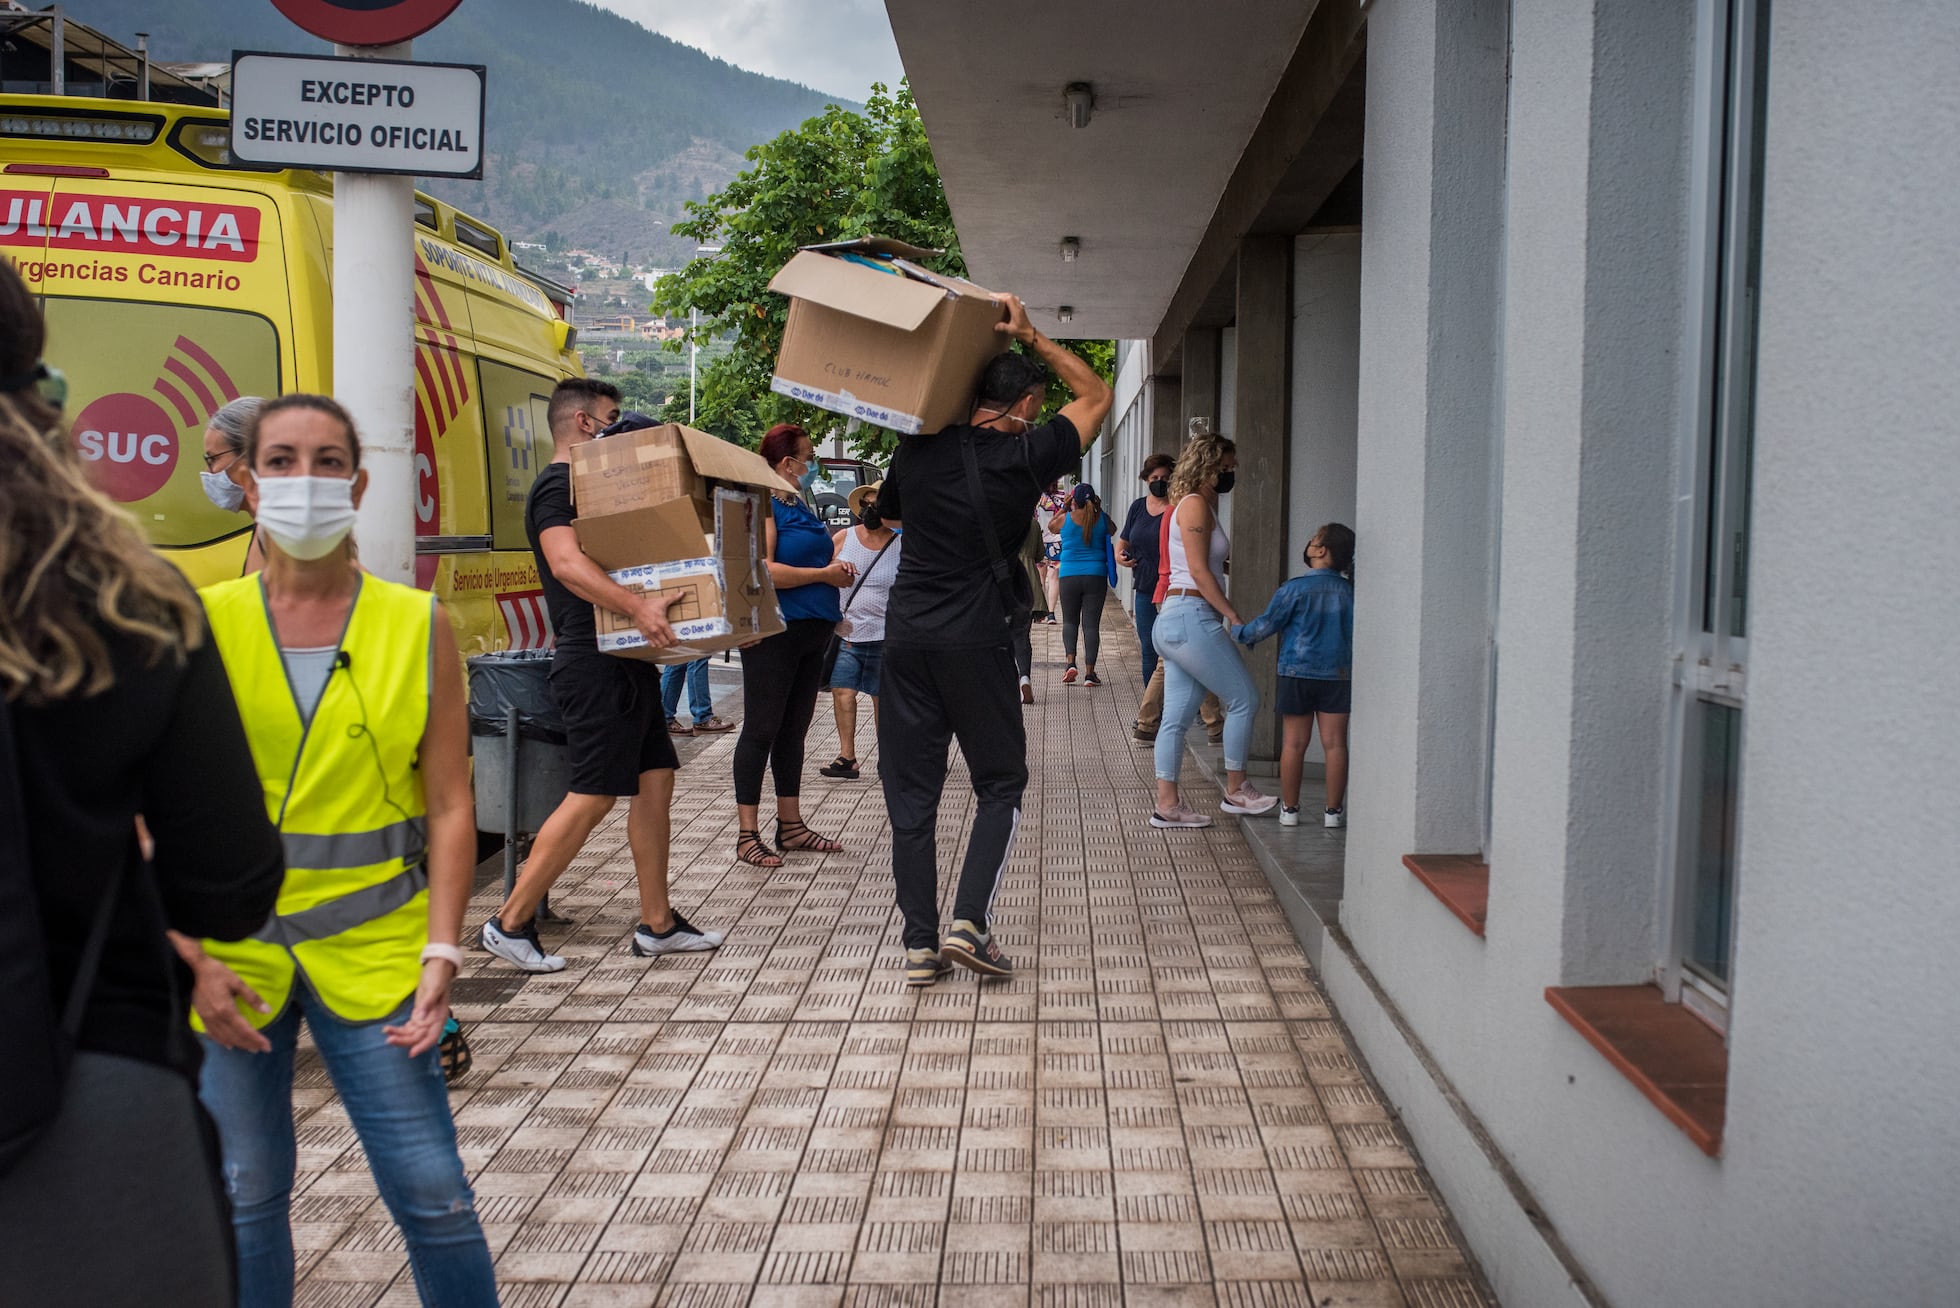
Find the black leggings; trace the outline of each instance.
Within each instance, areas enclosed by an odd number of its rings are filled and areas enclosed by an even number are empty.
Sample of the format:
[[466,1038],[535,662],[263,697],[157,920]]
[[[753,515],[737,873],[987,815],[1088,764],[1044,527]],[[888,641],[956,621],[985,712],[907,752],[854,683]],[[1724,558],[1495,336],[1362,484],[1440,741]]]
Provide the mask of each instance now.
[[785,630],[742,652],[744,700],[743,723],[734,751],[733,776],[737,804],[759,805],[765,765],[772,771],[778,799],[799,797],[806,737],[816,706],[823,654],[836,624],[826,619],[790,619]]
[[1106,575],[1100,574],[1060,577],[1060,599],[1062,614],[1064,650],[1070,662],[1074,662],[1079,625],[1082,629],[1083,645],[1087,664],[1092,667],[1096,664],[1099,649],[1100,625],[1104,604],[1109,591]]

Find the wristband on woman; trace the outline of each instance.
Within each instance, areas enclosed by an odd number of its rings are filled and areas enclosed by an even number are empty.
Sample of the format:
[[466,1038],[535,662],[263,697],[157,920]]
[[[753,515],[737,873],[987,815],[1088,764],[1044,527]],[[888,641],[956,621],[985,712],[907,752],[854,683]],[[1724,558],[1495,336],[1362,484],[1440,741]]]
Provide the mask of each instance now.
[[462,951],[457,945],[432,942],[424,946],[418,960],[425,963],[434,958],[449,962],[456,971],[460,973],[464,959]]

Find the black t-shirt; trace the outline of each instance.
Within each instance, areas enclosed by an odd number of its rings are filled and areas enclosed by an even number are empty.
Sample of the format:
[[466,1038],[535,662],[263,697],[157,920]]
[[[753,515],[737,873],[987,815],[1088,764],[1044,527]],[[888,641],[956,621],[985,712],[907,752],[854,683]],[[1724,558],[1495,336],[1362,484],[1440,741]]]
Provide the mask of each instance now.
[[[69,997],[96,913],[118,865],[125,871],[80,1036],[80,1047],[172,1066],[194,1078],[198,1064],[197,1043],[187,1039],[189,974],[160,938],[164,924],[193,937],[239,940],[262,927],[275,906],[284,873],[283,855],[220,653],[208,631],[181,664],[170,658],[155,662],[133,639],[97,624],[114,660],[115,681],[108,690],[34,706],[18,700],[11,708],[31,871],[57,1008]],[[138,863],[134,818],[142,813],[156,845],[148,869]],[[12,808],[13,798],[0,795],[0,811]],[[176,1005],[166,968],[176,973]]]
[[572,592],[554,577],[540,542],[545,529],[574,525],[577,515],[572,502],[569,464],[561,462],[549,463],[535,481],[528,498],[525,513],[525,528],[534,556],[558,651],[597,651],[595,618],[592,605]]
[[[1017,559],[1043,486],[1077,469],[1081,456],[1080,436],[1071,422],[1061,416],[1022,435],[959,424],[940,432],[903,438],[878,495],[882,514],[902,521],[904,546],[888,605],[886,632],[887,644],[933,648],[988,647],[1007,643],[1001,598],[980,533],[983,520],[1007,561]],[[962,432],[972,433],[984,500],[984,516],[970,493],[961,448]],[[1030,600],[1025,569],[1015,566],[1009,576],[1024,605]]]
[[1146,597],[1153,594],[1160,567],[1160,518],[1151,516],[1148,509],[1149,496],[1139,496],[1130,506],[1123,528],[1118,534],[1126,544],[1130,553],[1136,561],[1132,568],[1133,580],[1138,593]]

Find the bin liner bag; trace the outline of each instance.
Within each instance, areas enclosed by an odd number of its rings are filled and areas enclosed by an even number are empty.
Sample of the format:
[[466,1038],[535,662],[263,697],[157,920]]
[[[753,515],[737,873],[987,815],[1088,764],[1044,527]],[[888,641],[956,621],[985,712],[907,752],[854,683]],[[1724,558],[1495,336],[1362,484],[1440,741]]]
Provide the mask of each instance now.
[[563,746],[566,740],[563,720],[553,699],[547,679],[552,659],[550,651],[502,651],[468,657],[470,730],[473,736],[502,737],[506,731],[508,707],[515,706],[518,711],[519,737]]

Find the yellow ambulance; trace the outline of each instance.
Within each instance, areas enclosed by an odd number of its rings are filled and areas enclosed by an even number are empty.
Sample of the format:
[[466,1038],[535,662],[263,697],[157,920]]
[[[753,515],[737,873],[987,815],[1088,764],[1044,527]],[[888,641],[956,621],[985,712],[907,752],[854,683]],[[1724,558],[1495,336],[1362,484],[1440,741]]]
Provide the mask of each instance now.
[[[159,103],[0,95],[0,250],[41,298],[49,329],[48,361],[67,376],[73,438],[103,489],[140,519],[154,543],[199,585],[240,574],[251,532],[247,517],[215,507],[201,490],[203,428],[213,412],[236,396],[332,390],[331,182],[320,173],[247,169],[230,161],[228,115],[220,110]],[[548,647],[551,633],[522,522],[526,495],[551,451],[545,404],[556,382],[581,371],[567,314],[570,292],[518,269],[500,232],[419,192],[415,200],[417,582],[444,597],[467,652]]]

